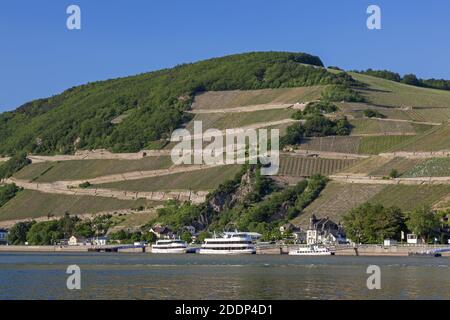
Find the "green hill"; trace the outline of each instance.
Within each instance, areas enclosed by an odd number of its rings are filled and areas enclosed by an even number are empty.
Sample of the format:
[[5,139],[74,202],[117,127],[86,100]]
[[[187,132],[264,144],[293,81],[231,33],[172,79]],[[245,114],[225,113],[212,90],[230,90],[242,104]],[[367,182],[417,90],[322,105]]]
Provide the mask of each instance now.
[[[166,219],[159,215],[160,223],[196,222],[206,228],[235,227],[263,232],[276,230],[280,224],[290,221],[305,226],[313,213],[340,221],[347,211],[365,202],[399,206],[402,210],[411,210],[423,205],[446,206],[450,192],[450,183],[436,180],[422,185],[397,185],[388,178],[394,169],[397,177],[440,177],[450,175],[449,162],[444,153],[433,153],[420,159],[404,152],[450,150],[450,92],[411,85],[363,74],[324,69],[320,58],[301,53],[275,52],[259,52],[228,56],[129,77],[92,83],[70,89],[53,97],[30,102],[13,111],[0,114],[0,154],[8,155],[23,151],[35,154],[70,154],[80,150],[104,148],[114,152],[134,152],[144,149],[164,149],[152,156],[140,154],[113,156],[106,152],[93,152],[97,156],[105,154],[104,158],[89,157],[87,152],[73,157],[29,157],[36,162],[27,165],[25,155],[2,165],[14,180],[9,180],[24,189],[0,208],[0,221],[53,215],[126,211],[131,214],[125,225],[144,224],[157,217],[153,207],[162,203],[132,197],[137,192],[155,193],[150,199],[162,200],[162,192],[170,193],[178,190],[211,191],[206,201],[198,206],[179,204],[169,207]],[[281,129],[281,135],[293,132],[288,129],[307,127],[308,119],[321,120],[309,122],[317,125],[342,120],[346,116],[349,125],[348,135],[333,136],[337,131],[310,130],[318,135],[304,135],[285,147],[281,155],[279,175],[271,179],[262,179],[254,169],[245,172],[240,165],[219,166],[205,169],[188,171],[186,166],[174,166],[168,152],[175,142],[166,143],[171,131],[180,127],[192,128],[193,120],[203,120],[203,130],[210,128],[223,129],[255,125]],[[319,99],[336,105],[334,111],[321,111],[317,114],[303,114],[305,104]],[[342,179],[343,175],[376,179],[355,183]],[[138,219],[133,218],[139,207],[146,209]],[[321,174],[335,180],[327,183],[315,174]],[[91,185],[78,182],[96,179]],[[296,118],[299,112],[304,118]]]
[[190,107],[195,94],[206,91],[231,90],[245,90],[271,88],[294,87],[350,83],[351,78],[343,74],[335,75],[324,69],[321,60],[317,57],[302,53],[274,52],[256,52],[222,57],[129,77],[91,83],[73,88],[53,97],[30,102],[11,112],[0,114],[0,154],[11,154],[22,150],[36,154],[71,153],[76,149],[90,149],[107,148],[115,152],[132,152],[161,145],[159,140],[166,138],[172,130],[188,120],[184,111]]

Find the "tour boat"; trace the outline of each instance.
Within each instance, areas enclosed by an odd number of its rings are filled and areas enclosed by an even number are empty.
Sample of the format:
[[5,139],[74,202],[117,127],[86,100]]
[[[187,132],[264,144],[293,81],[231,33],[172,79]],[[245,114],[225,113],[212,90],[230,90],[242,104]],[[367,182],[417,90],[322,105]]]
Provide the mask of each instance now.
[[171,239],[169,240],[158,240],[155,245],[154,243],[152,246],[151,252],[154,253],[186,253],[188,250],[187,244],[186,242],[179,239]]
[[199,251],[200,254],[226,254],[230,255],[245,254],[256,254],[256,248],[253,242],[254,239],[251,234],[243,232],[226,232],[220,237],[206,238]]
[[325,247],[317,245],[311,245],[313,246],[299,247],[298,249],[292,250],[289,251],[289,255],[311,256],[321,255],[334,255],[334,252]]

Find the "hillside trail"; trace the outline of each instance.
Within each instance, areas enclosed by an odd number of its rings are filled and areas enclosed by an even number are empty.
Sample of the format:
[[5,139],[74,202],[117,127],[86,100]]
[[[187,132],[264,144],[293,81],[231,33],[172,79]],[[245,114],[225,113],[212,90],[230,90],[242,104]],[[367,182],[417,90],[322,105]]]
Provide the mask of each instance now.
[[420,121],[404,119],[383,118],[362,118],[365,119],[374,119],[379,121],[394,122],[400,122],[407,123],[418,124],[434,126],[439,126],[443,124],[443,123],[436,122]]
[[176,190],[170,191],[139,192],[100,188],[86,188],[72,187],[59,183],[61,182],[51,183],[38,183],[12,178],[6,180],[7,183],[13,183],[25,189],[38,191],[43,193],[68,195],[77,196],[90,196],[110,198],[115,198],[121,200],[132,200],[143,199],[157,201],[177,200],[182,201],[188,201],[194,203],[200,203],[204,202],[209,191]]
[[211,109],[192,109],[186,112],[188,113],[195,114],[201,114],[236,113],[240,113],[251,112],[271,110],[282,109],[289,109],[289,108],[302,110],[308,103],[300,103],[298,104],[265,104],[253,105],[238,107],[229,108]]
[[437,185],[442,184],[446,185],[450,185],[450,176],[438,177],[430,177],[396,178],[386,178],[375,176],[367,176],[363,174],[337,174],[335,175],[330,175],[329,178],[334,181],[342,182],[346,183],[365,184],[372,184],[395,185],[428,185],[432,184]]

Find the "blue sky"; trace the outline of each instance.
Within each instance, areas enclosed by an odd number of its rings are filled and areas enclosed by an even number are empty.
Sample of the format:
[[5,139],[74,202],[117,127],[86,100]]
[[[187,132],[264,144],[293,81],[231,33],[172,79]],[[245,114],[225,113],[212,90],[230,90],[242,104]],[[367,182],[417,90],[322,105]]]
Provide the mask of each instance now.
[[[450,65],[447,60],[450,55],[450,18],[450,2],[446,0],[412,1],[402,0],[371,1],[359,0],[336,1],[332,0],[269,0],[110,0],[43,0],[35,1],[13,0],[0,3],[0,111],[11,110],[30,100],[53,95],[73,86],[93,81],[140,73],[187,62],[234,53],[273,50],[306,52],[320,56],[326,65],[336,65],[347,69],[384,68],[403,73],[411,72],[425,78],[433,77],[450,79]],[[82,13],[82,30],[70,31],[66,29],[66,8],[71,4],[80,5]],[[382,12],[382,30],[368,30],[366,26],[366,9],[371,4],[380,5]]]

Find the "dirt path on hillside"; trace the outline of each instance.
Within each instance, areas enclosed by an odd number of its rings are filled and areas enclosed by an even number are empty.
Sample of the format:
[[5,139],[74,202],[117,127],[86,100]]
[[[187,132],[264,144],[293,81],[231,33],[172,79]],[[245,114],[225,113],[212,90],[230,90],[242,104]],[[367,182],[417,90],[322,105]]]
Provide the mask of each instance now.
[[62,161],[85,160],[137,160],[142,159],[148,157],[154,157],[165,156],[170,155],[170,150],[143,150],[139,152],[135,153],[114,153],[101,149],[103,150],[82,151],[78,152],[74,155],[59,155],[51,156],[29,155],[28,158],[34,163],[44,162],[51,161]]
[[137,192],[120,190],[116,190],[100,188],[87,188],[85,189],[73,187],[71,188],[59,182],[53,183],[35,183],[17,179],[11,178],[6,181],[8,183],[15,183],[16,185],[28,190],[33,190],[45,193],[78,196],[94,196],[110,198],[115,198],[121,200],[131,200],[144,199],[156,201],[178,200],[181,201],[189,201],[193,203],[200,203],[204,201],[209,191],[196,191],[184,190],[166,191],[144,192]]
[[394,157],[398,157],[412,159],[422,159],[433,158],[446,157],[450,157],[450,150],[440,150],[442,151],[421,152],[412,152],[400,151],[394,152],[380,153],[379,156],[384,157],[392,158]]
[[433,126],[437,126],[442,125],[442,123],[432,122],[423,121],[419,121],[403,119],[382,118],[367,118],[367,117],[363,119],[374,119],[379,121],[396,122],[400,122],[416,124],[420,124]]
[[282,155],[291,156],[312,157],[333,159],[365,159],[371,157],[371,155],[359,154],[346,153],[332,152],[323,151],[303,150],[295,150],[291,152],[283,152],[279,153]]
[[443,184],[447,185],[450,184],[450,177],[422,177],[406,178],[384,179],[381,177],[368,176],[364,175],[352,174],[348,174],[346,175],[333,175],[329,176],[330,179],[335,181],[347,183],[366,184],[375,184],[396,185],[400,184],[405,185],[427,185],[434,184],[436,185]]
[[185,173],[208,169],[216,167],[222,165],[192,165],[188,166],[175,166],[168,169],[164,169],[144,171],[138,171],[102,176],[90,179],[86,179],[66,181],[57,181],[67,186],[72,186],[76,187],[80,184],[87,181],[92,184],[101,184],[124,181],[137,180],[168,175],[180,173]]
[[289,109],[287,108],[303,109],[308,103],[300,103],[298,104],[269,104],[253,105],[238,107],[231,108],[215,109],[193,109],[186,112],[196,114],[207,114],[228,113],[239,113],[250,112],[270,110],[279,109]]
[[397,131],[398,132],[388,132],[372,133],[368,133],[366,134],[362,133],[350,134],[350,136],[357,137],[359,136],[364,137],[384,136],[415,136],[418,134],[414,132],[407,132],[401,133]]

